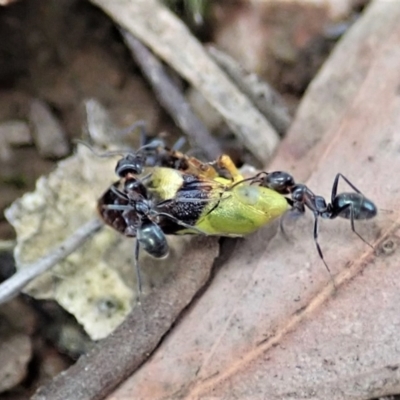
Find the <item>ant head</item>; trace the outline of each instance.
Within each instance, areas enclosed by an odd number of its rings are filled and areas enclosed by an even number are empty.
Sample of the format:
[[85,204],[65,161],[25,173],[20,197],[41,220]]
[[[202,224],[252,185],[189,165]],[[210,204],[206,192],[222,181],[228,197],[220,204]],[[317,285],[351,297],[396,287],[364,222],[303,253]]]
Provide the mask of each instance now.
[[262,185],[267,187],[281,194],[288,194],[291,192],[292,188],[295,184],[294,178],[289,174],[285,172],[281,171],[275,171],[270,173],[266,173],[262,181]]
[[125,177],[128,173],[132,173],[138,175],[142,173],[144,166],[145,158],[142,154],[138,153],[134,154],[130,153],[120,160],[118,162],[115,169],[116,174],[121,178]]
[[163,258],[167,256],[169,252],[169,247],[165,235],[160,227],[154,222],[149,220],[145,220],[140,227],[137,232],[137,239],[142,247],[147,252],[152,256],[156,258]]

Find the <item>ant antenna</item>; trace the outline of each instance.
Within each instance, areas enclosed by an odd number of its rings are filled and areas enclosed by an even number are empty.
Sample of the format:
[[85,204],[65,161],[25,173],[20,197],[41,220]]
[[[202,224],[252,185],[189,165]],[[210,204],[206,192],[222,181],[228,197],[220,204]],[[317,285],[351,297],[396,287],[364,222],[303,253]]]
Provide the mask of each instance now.
[[137,151],[128,150],[120,150],[110,151],[99,153],[95,150],[93,146],[84,141],[80,139],[74,139],[73,142],[84,146],[90,150],[94,155],[100,158],[106,158],[116,156],[118,155],[123,157],[130,154],[136,154],[140,152],[145,149],[155,149],[158,147],[164,147],[164,142],[160,139],[154,139],[149,143],[140,147]]
[[145,143],[145,140],[147,136],[146,129],[146,122],[143,120],[139,120],[134,123],[126,128],[119,130],[118,132],[121,136],[125,136],[139,128],[140,129],[141,141],[140,143],[143,144]]
[[123,150],[109,151],[101,153],[99,153],[95,150],[93,146],[92,146],[88,143],[80,139],[73,139],[73,143],[79,144],[84,146],[90,150],[96,157],[103,158],[107,158],[119,155],[120,156],[124,156],[128,154],[131,154],[133,152],[130,150]]
[[186,142],[186,138],[183,136],[181,136],[173,145],[171,150],[175,151],[179,151],[185,144]]

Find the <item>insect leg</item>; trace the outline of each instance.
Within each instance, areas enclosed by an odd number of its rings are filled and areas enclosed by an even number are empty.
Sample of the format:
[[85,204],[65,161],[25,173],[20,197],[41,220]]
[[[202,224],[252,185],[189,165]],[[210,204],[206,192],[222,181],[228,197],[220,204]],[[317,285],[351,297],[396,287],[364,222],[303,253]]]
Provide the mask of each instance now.
[[118,132],[121,136],[125,136],[139,128],[140,130],[140,143],[141,147],[147,144],[147,138],[148,140],[146,129],[146,122],[143,120],[139,120],[137,121],[126,128],[123,129]]
[[108,210],[123,211],[130,210],[134,210],[134,209],[131,205],[127,204],[126,205],[118,204],[111,204],[107,205],[102,205],[102,209]]
[[177,224],[185,228],[197,231],[200,234],[206,235],[206,233],[199,229],[194,226],[187,224],[170,214],[162,212],[157,212],[158,217],[159,216],[163,216],[170,219]]
[[183,136],[181,136],[174,144],[171,149],[173,151],[180,151],[180,149],[184,146],[186,142],[186,138]]
[[117,156],[126,156],[124,155],[129,154],[133,151],[127,149],[123,149],[114,151],[107,151],[102,153],[98,153],[94,148],[94,147],[84,141],[80,139],[73,139],[73,143],[80,144],[84,146],[90,150],[96,157],[101,158],[107,158]]
[[228,155],[221,155],[215,163],[216,164],[218,168],[225,170],[229,173],[232,178],[233,181],[235,182],[243,180],[243,176],[242,176],[232,160]]
[[334,286],[336,287],[330,269],[325,260],[320,246],[318,240],[318,219],[319,217],[317,213],[314,213],[315,220],[314,223],[314,227],[313,236],[314,240],[319,256],[323,262],[329,274]]
[[339,210],[339,213],[346,209],[346,208],[350,207],[350,218],[351,228],[354,233],[366,244],[370,247],[373,248],[373,246],[367,241],[356,231],[354,221],[354,208],[353,204],[347,204]]
[[291,240],[287,234],[285,229],[284,226],[284,221],[291,215],[303,215],[305,212],[305,208],[303,204],[298,202],[295,202],[291,199],[285,197],[285,198],[288,203],[292,208],[288,210],[281,216],[280,221],[280,229],[284,238],[289,242],[291,241]]
[[137,285],[139,300],[139,304],[140,302],[140,301],[142,293],[142,282],[140,270],[139,261],[140,243],[138,239],[136,237],[135,247],[134,258],[135,268],[137,280]]
[[343,174],[339,173],[338,173],[335,178],[332,188],[331,197],[332,204],[337,194],[338,183],[340,178],[340,177],[356,192],[360,194],[362,194],[362,192],[351,183]]
[[112,192],[118,197],[124,200],[129,201],[129,197],[122,191],[117,188],[113,185],[110,188],[111,192]]

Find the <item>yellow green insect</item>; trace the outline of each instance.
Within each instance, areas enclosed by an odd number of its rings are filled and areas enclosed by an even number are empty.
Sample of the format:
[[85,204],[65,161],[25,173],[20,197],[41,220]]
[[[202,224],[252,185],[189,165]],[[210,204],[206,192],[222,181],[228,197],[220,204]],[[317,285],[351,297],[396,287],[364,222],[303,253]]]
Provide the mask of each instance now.
[[166,217],[160,224],[165,234],[172,234],[203,233],[208,235],[231,236],[242,236],[253,232],[280,216],[288,210],[289,206],[287,199],[274,190],[257,185],[251,185],[238,171],[228,156],[222,156],[216,163],[218,168],[228,172],[229,178],[218,175],[211,180],[201,174],[189,174],[171,168],[157,167],[150,170],[150,176],[145,185],[150,195],[163,205],[163,210],[189,225],[194,226],[196,230],[180,227]]

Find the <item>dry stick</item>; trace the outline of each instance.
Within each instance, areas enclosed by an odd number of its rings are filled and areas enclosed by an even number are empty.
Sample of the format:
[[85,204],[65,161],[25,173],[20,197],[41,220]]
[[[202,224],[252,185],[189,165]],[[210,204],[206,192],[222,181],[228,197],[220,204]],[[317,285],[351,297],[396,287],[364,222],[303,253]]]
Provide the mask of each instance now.
[[156,96],[161,104],[169,113],[181,129],[193,140],[194,144],[204,152],[205,156],[212,160],[216,159],[223,152],[216,139],[212,137],[205,125],[201,121],[193,112],[184,95],[178,88],[166,71],[162,64],[141,42],[128,32],[120,29],[127,45],[131,51],[133,57],[152,86]]
[[34,279],[53,267],[59,262],[83,245],[86,240],[103,226],[103,224],[99,219],[94,219],[79,228],[59,246],[50,253],[37,261],[29,265],[22,268],[16,273],[0,285],[0,304],[5,302],[18,295],[22,289],[25,286]]
[[270,86],[267,82],[262,80],[257,74],[247,72],[230,56],[213,46],[208,46],[207,49],[209,53],[219,65],[231,78],[237,85],[242,92],[246,94],[253,103],[263,114],[282,137],[286,133],[291,123],[291,117],[283,99],[277,91]]
[[157,0],[91,0],[92,3],[97,5],[110,15],[115,22],[133,34],[147,46],[164,61],[170,65],[185,79],[202,94],[207,101],[216,109],[244,146],[256,157],[260,164],[265,165],[275,150],[279,142],[279,136],[272,126],[243,93],[235,85],[210,57],[199,42],[191,33],[181,20]]
[[147,297],[143,299],[141,308],[136,307],[114,333],[102,341],[88,354],[80,358],[77,363],[55,378],[33,396],[31,400],[63,400],[67,399],[82,400],[95,400],[104,398],[113,389],[137,369],[149,357],[181,313],[190,303],[197,292],[208,281],[213,261],[219,248],[214,238],[197,237],[192,250],[186,252],[179,261],[179,267],[175,275],[170,279],[158,290],[153,292]]

